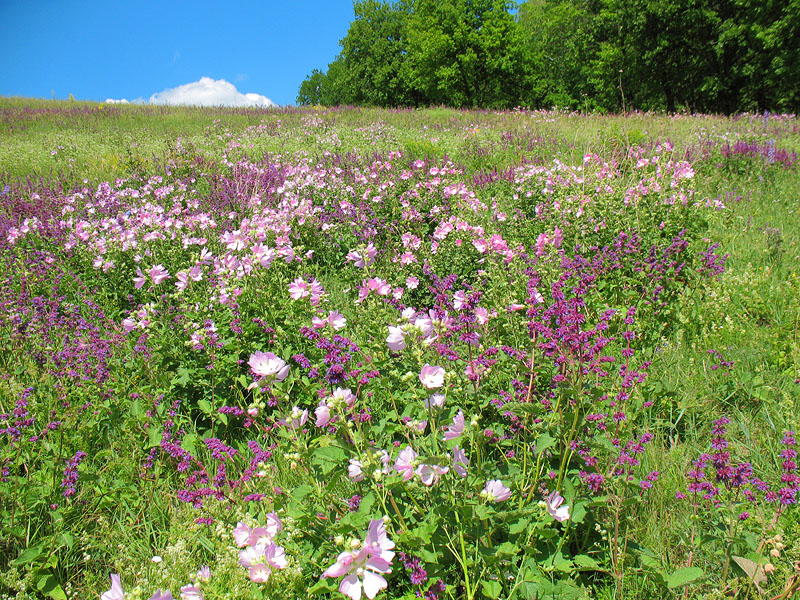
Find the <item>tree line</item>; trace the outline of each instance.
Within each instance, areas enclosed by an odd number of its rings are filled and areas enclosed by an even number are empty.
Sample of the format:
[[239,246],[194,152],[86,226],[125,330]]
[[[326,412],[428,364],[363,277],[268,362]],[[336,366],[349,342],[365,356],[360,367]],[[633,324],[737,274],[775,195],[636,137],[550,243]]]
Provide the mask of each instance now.
[[298,104],[412,107],[443,105],[461,108],[559,107],[616,112],[634,109],[720,113],[763,111],[797,112],[800,105],[800,0],[531,0],[519,4],[505,0],[355,0],[353,21],[340,43],[341,51],[325,70],[314,69],[299,86]]

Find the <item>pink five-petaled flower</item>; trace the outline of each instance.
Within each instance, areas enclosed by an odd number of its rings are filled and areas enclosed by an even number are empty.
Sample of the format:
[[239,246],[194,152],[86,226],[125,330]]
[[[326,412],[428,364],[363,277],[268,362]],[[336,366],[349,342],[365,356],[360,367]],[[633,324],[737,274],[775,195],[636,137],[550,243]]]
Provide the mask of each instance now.
[[469,466],[469,461],[464,450],[460,448],[457,444],[452,450],[453,470],[462,477],[467,477],[467,472],[466,468]]
[[564,522],[570,518],[569,511],[569,507],[565,505],[561,506],[565,499],[556,491],[552,491],[545,499],[548,512],[554,519],[560,522]]
[[420,370],[419,379],[423,386],[428,389],[432,389],[442,387],[444,383],[444,378],[445,372],[444,368],[437,366],[432,366],[427,364]]
[[439,481],[440,476],[445,474],[449,471],[449,467],[444,467],[437,464],[433,464],[423,463],[418,466],[415,472],[420,478],[421,482],[425,485],[429,487],[435,484]]
[[362,592],[371,600],[377,595],[379,591],[386,588],[388,584],[381,574],[390,573],[392,561],[395,553],[391,551],[395,544],[387,537],[383,520],[378,519],[370,521],[368,532],[364,541],[359,549],[340,553],[335,562],[321,576],[333,578],[348,575],[340,582],[339,591],[354,600],[360,600]]
[[388,326],[389,334],[386,339],[387,345],[392,352],[401,352],[407,345],[405,341],[406,332],[400,327]]
[[239,552],[239,564],[248,569],[248,574],[252,582],[264,583],[269,580],[272,569],[283,569],[288,566],[288,562],[286,558],[284,549],[273,542],[262,539],[255,545],[249,546]]
[[156,265],[150,269],[148,273],[153,281],[154,285],[158,285],[170,277],[168,271],[161,265]]
[[499,502],[507,500],[511,495],[510,489],[504,486],[501,480],[489,480],[481,494],[485,498],[494,502]]
[[394,468],[401,474],[404,481],[410,480],[414,476],[415,462],[418,455],[410,446],[406,446],[399,454],[394,464]]
[[151,596],[149,600],[174,600],[170,590],[164,591],[159,589]]
[[189,584],[180,588],[180,596],[181,600],[204,600],[204,596],[200,588],[195,585]]
[[453,424],[445,430],[444,436],[444,440],[448,441],[459,438],[463,433],[465,425],[465,421],[463,411],[459,410],[453,420]]
[[121,585],[119,574],[111,574],[111,588],[100,595],[100,600],[125,600],[125,595]]
[[316,317],[312,317],[312,327],[315,329],[321,329],[329,325],[336,331],[343,329],[346,325],[346,318],[336,311],[330,311],[326,318]]
[[248,364],[255,375],[266,378],[273,378],[282,381],[288,375],[290,367],[281,359],[271,352],[265,352],[257,351],[251,355]]
[[141,289],[146,281],[146,276],[144,275],[139,267],[136,268],[136,277],[132,278],[136,289]]

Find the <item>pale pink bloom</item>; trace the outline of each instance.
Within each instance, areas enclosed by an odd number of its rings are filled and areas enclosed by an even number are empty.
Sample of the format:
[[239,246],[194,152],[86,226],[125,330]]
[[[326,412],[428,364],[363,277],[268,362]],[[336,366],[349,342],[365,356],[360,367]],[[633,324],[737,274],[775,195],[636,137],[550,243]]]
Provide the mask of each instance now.
[[203,582],[210,580],[211,576],[211,569],[207,566],[202,566],[197,572],[195,576],[196,580]]
[[188,285],[189,280],[187,271],[182,271],[176,272],[176,288],[181,291],[185,290]]
[[562,506],[564,499],[557,491],[552,491],[545,499],[547,506],[548,513],[556,520],[560,522],[564,522],[570,518],[569,511],[569,507],[566,505]]
[[258,416],[259,412],[259,411],[258,407],[252,406],[254,407],[250,407],[247,409],[247,413],[249,416],[254,418]]
[[510,312],[514,312],[519,311],[525,309],[525,305],[523,304],[514,303],[509,305],[508,304],[507,311]]
[[286,419],[279,420],[278,423],[285,426],[290,429],[299,429],[307,422],[308,416],[308,410],[304,409],[302,412],[296,405]]
[[358,482],[362,481],[365,477],[362,470],[363,464],[359,461],[355,459],[350,459],[348,469],[348,475],[353,481]]
[[241,520],[234,529],[232,533],[235,542],[238,547],[244,547],[248,545],[252,529],[243,522]]
[[562,232],[557,226],[554,231],[553,237],[551,241],[554,247],[558,248],[562,245],[563,237]]
[[409,276],[406,280],[406,285],[408,289],[412,290],[416,289],[419,285],[419,280],[418,278],[413,276]]
[[286,558],[284,549],[273,542],[267,542],[261,541],[254,546],[249,546],[239,552],[239,564],[248,569],[248,574],[251,581],[265,583],[269,578],[271,574],[271,569],[283,569],[288,566],[288,562]]
[[465,305],[466,301],[466,294],[464,290],[459,290],[454,293],[453,298],[453,306],[455,310],[460,310]]
[[438,388],[443,386],[445,372],[444,368],[437,366],[433,366],[426,364],[422,369],[419,375],[419,379],[423,386],[428,389]]
[[130,318],[127,318],[122,321],[122,325],[123,329],[127,332],[131,331],[137,327],[137,322]]
[[453,468],[456,473],[462,477],[467,477],[467,472],[466,468],[469,466],[469,461],[463,449],[457,445],[452,449],[453,461]]
[[391,551],[396,545],[387,537],[383,520],[371,520],[367,535],[360,549],[340,553],[335,562],[321,576],[334,578],[348,575],[340,582],[339,591],[354,600],[360,600],[362,592],[371,600],[382,590],[386,588],[388,584],[381,574],[390,573],[394,552]]
[[320,428],[324,427],[330,423],[331,419],[330,407],[322,401],[319,405],[315,410],[315,414],[316,418],[315,422],[315,426]]
[[297,300],[302,298],[307,297],[311,294],[310,285],[306,281],[301,278],[296,278],[289,286],[288,290],[292,299]]
[[445,474],[449,471],[449,467],[445,467],[435,464],[427,464],[423,463],[418,466],[415,472],[420,478],[423,484],[430,487],[438,482],[441,475]]
[[346,318],[336,311],[330,311],[327,317],[323,318],[319,317],[312,317],[312,327],[316,329],[320,329],[329,325],[336,331],[343,329],[346,325]]
[[149,600],[174,600],[170,590],[165,591],[161,590],[158,590],[151,596]]
[[476,307],[475,312],[476,319],[478,324],[485,325],[488,321],[489,318],[487,309],[482,307]]
[[362,250],[353,250],[349,252],[346,258],[349,261],[354,262],[355,266],[360,268],[364,268],[373,264],[376,256],[377,256],[377,250],[373,244],[374,243],[370,243]]
[[447,428],[444,434],[444,440],[448,441],[459,438],[463,433],[465,425],[464,415],[462,410],[459,410],[453,420],[453,424]]
[[331,397],[331,404],[338,404],[342,403],[348,408],[352,408],[356,400],[355,396],[349,388],[344,388],[337,387],[334,391]]
[[122,588],[120,578],[118,574],[111,574],[111,588],[100,595],[100,600],[125,600],[125,595]]
[[141,289],[146,281],[146,277],[138,266],[136,269],[136,277],[134,277],[133,281],[136,289]]
[[402,479],[406,481],[410,480],[414,475],[415,461],[418,455],[410,446],[406,446],[399,454],[394,464],[395,470],[402,475]]
[[152,280],[155,285],[158,285],[170,277],[168,271],[161,265],[156,265],[150,269],[148,273]]
[[539,304],[544,302],[544,298],[541,293],[540,293],[536,287],[533,287],[531,291],[531,297],[535,304]]
[[191,280],[196,282],[201,280],[203,275],[202,266],[200,265],[196,265],[188,270],[188,275]]
[[392,352],[401,352],[406,346],[405,338],[406,332],[400,327],[388,326],[389,335],[386,339],[387,345]]
[[180,596],[181,600],[204,600],[203,594],[201,590],[198,586],[193,585],[189,584],[180,588]]
[[406,266],[414,263],[418,261],[415,255],[411,252],[404,252],[399,259],[401,266]]
[[535,246],[536,248],[536,255],[540,257],[544,255],[546,246],[550,241],[548,237],[545,233],[541,233],[537,238]]
[[426,409],[430,409],[435,408],[440,409],[444,407],[445,401],[445,396],[442,394],[435,394],[424,400],[424,404]]
[[489,480],[481,494],[481,495],[494,502],[499,502],[507,500],[511,495],[510,489],[504,486],[501,480]]
[[434,325],[432,319],[425,317],[415,319],[414,326],[420,330],[426,339],[431,339],[435,336],[435,332]]
[[266,378],[274,378],[281,382],[288,375],[290,367],[281,359],[271,352],[265,352],[257,351],[251,355],[248,364],[255,375]]

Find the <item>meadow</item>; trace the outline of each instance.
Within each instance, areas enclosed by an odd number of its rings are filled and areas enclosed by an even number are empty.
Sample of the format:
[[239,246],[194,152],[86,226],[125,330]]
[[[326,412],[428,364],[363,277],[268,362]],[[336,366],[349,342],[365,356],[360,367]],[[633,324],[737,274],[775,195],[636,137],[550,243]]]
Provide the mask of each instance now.
[[244,598],[458,599],[791,598],[800,588],[800,530],[796,434],[800,409],[800,175],[800,122],[794,115],[584,114],[557,111],[390,110],[358,108],[200,109],[0,99],[0,598],[201,600]]

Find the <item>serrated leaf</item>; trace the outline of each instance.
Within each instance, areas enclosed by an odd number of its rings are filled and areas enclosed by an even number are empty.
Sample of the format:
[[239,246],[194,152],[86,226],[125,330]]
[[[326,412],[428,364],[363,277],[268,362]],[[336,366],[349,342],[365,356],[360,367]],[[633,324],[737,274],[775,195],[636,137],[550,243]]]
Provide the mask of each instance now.
[[704,571],[698,567],[682,567],[671,574],[666,580],[668,588],[671,589],[684,586],[697,580],[705,575]]
[[509,534],[515,535],[526,531],[530,523],[530,519],[525,519],[523,518],[510,525],[509,530]]
[[343,464],[346,454],[344,450],[337,446],[327,446],[318,448],[313,451],[313,463],[320,466],[323,475],[327,475],[336,467]]
[[557,440],[555,439],[546,432],[543,432],[538,438],[535,443],[535,449],[537,454],[538,454],[552,447],[556,444]]
[[511,557],[520,552],[520,548],[514,544],[510,542],[503,542],[500,546],[496,548],[495,552],[498,557],[503,558]]

